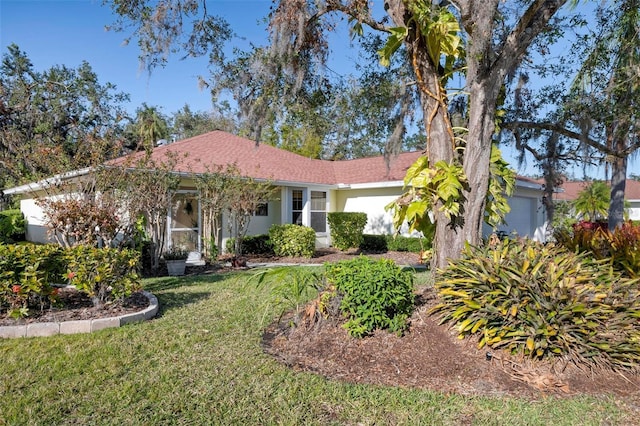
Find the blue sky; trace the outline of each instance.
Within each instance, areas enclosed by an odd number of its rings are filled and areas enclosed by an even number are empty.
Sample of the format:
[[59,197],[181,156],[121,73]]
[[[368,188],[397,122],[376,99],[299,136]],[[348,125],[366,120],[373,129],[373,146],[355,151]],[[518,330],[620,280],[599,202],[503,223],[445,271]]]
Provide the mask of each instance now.
[[[210,111],[211,101],[209,93],[198,88],[196,75],[206,73],[207,59],[199,58],[180,61],[178,56],[172,57],[165,68],[157,68],[150,75],[139,67],[137,44],[123,45],[124,33],[107,32],[104,27],[114,22],[115,18],[108,7],[102,6],[100,0],[0,0],[0,43],[3,56],[7,51],[7,46],[15,42],[30,58],[36,71],[44,71],[56,65],[64,65],[71,68],[77,68],[83,60],[90,64],[102,84],[109,82],[115,84],[119,91],[131,94],[131,104],[127,109],[132,112],[143,103],[159,107],[162,112],[168,115],[188,104],[193,111]],[[216,12],[227,19],[238,34],[249,40],[266,40],[266,31],[264,25],[258,25],[258,20],[265,17],[269,10],[270,0],[216,0],[211,2]],[[246,40],[235,39],[234,43],[246,46]]]

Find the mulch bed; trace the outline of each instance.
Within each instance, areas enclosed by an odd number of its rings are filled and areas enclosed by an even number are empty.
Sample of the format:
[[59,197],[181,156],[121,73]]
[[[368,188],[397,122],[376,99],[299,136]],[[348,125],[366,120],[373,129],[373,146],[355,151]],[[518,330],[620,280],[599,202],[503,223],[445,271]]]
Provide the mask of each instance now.
[[149,301],[143,293],[137,292],[122,300],[107,304],[100,308],[94,307],[91,298],[71,287],[64,287],[59,290],[58,295],[59,302],[51,308],[40,311],[31,308],[29,315],[25,318],[17,319],[11,318],[4,314],[0,315],[0,326],[6,326],[27,324],[37,322],[57,322],[115,317],[140,311],[149,306]]

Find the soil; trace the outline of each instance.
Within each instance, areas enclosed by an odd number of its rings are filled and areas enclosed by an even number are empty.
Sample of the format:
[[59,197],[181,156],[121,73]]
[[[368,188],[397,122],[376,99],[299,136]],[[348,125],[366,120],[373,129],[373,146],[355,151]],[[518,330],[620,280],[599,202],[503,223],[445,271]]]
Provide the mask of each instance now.
[[38,322],[57,322],[115,317],[140,311],[149,306],[149,299],[141,292],[135,292],[130,296],[122,300],[106,304],[101,307],[95,307],[92,302],[91,298],[71,287],[65,287],[58,290],[58,301],[52,308],[39,311],[32,309],[27,317],[20,319],[16,319],[9,317],[5,314],[0,314],[0,326],[20,325]]
[[[294,370],[316,373],[331,380],[408,388],[428,389],[450,394],[517,397],[535,400],[548,396],[567,397],[583,394],[595,396],[612,395],[629,410],[640,414],[640,371],[609,371],[611,370],[589,368],[560,359],[553,362],[543,362],[515,357],[505,352],[477,348],[477,342],[469,339],[461,340],[457,338],[457,333],[446,325],[439,324],[439,318],[428,312],[437,301],[437,296],[432,287],[423,287],[416,293],[417,307],[410,321],[410,329],[401,337],[385,331],[376,331],[373,335],[360,339],[349,336],[340,318],[314,315],[312,321],[305,320],[305,316],[289,314],[267,328],[263,336],[263,350]],[[418,255],[413,253],[391,252],[384,254],[368,254],[366,256],[391,258],[399,265],[420,265]],[[309,261],[315,263],[331,262],[352,258],[360,252],[344,253],[327,250]]]
[[[314,321],[303,321],[293,311],[266,328],[263,337],[263,350],[285,365],[295,370],[316,373],[329,379],[347,382],[434,390],[449,394],[520,397],[535,400],[552,395],[560,398],[582,394],[598,396],[612,395],[629,410],[640,414],[640,374],[629,371],[615,372],[607,370],[596,370],[572,364],[563,359],[552,362],[536,362],[511,356],[503,352],[477,348],[474,341],[457,339],[456,333],[427,311],[436,303],[437,296],[431,287],[423,287],[416,293],[417,307],[411,319],[408,331],[402,336],[380,331],[361,339],[349,336],[340,318],[316,316]],[[30,316],[25,322],[44,321],[57,321],[115,316],[140,310],[147,306],[148,300],[139,292],[121,304],[110,305],[101,310],[95,309],[88,298],[66,289],[62,293],[66,307]],[[311,259],[264,257],[249,257],[246,261],[258,263],[322,263],[350,259],[362,253],[356,252],[343,253],[333,250],[320,251]],[[383,254],[366,254],[373,258],[390,258],[400,265],[420,265],[418,254],[403,252],[391,252]],[[187,275],[225,272],[233,268],[216,266],[187,267]],[[0,325],[9,325],[12,320],[0,316]]]

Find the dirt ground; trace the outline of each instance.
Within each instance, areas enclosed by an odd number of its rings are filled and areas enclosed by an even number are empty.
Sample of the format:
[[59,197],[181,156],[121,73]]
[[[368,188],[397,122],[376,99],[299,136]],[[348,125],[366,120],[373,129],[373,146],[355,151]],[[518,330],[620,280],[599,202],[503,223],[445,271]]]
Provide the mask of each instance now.
[[[441,392],[467,395],[520,397],[534,400],[548,396],[565,397],[581,394],[598,395],[613,395],[622,399],[629,409],[640,413],[640,375],[628,372],[593,371],[568,363],[563,358],[552,363],[534,362],[528,359],[520,359],[503,352],[484,349],[478,350],[475,341],[458,339],[455,332],[445,325],[439,325],[439,319],[427,312],[436,302],[436,295],[432,288],[419,289],[417,297],[418,305],[411,319],[410,328],[402,337],[387,332],[377,331],[371,336],[360,339],[350,337],[339,319],[322,320],[312,325],[291,327],[291,315],[269,326],[263,337],[263,350],[282,363],[296,370],[312,372],[333,380],[435,390]],[[419,261],[417,254],[393,252],[381,255],[368,256],[392,258],[398,265],[417,265]],[[355,252],[346,254],[329,250],[318,254],[317,263],[348,259],[360,254]]]
[[[438,319],[427,312],[436,300],[436,294],[430,287],[420,288],[417,297],[418,305],[411,319],[409,330],[401,337],[387,332],[377,331],[371,336],[360,339],[350,337],[339,319],[325,319],[308,326],[290,327],[291,316],[285,316],[280,322],[269,325],[263,336],[263,350],[282,363],[295,370],[312,372],[334,380],[349,382],[436,390],[441,392],[467,395],[524,397],[533,400],[550,396],[565,397],[580,394],[617,396],[630,410],[640,413],[640,375],[627,372],[591,371],[560,360],[553,363],[543,363],[515,358],[505,353],[484,349],[478,350],[474,341],[457,339],[455,333],[445,325],[439,325]],[[145,297],[137,293],[124,304],[111,306],[105,310],[95,310],[90,300],[72,292],[65,292],[67,310],[60,308],[41,315],[33,315],[22,322],[47,321],[59,321],[120,315],[143,309],[148,303]],[[354,251],[348,254],[326,249],[310,259],[274,258],[248,258],[249,262],[298,263],[321,263],[349,259],[360,254]],[[393,252],[384,254],[367,254],[374,258],[384,257],[393,259],[398,265],[418,265],[419,261],[417,254]],[[225,272],[226,268],[212,267],[187,268],[187,274]],[[17,321],[0,316],[0,325],[14,325]]]

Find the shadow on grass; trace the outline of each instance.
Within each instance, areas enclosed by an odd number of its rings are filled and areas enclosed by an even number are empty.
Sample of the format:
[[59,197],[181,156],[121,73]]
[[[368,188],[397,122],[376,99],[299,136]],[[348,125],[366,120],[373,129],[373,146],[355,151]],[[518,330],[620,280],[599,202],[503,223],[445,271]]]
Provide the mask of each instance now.
[[203,283],[212,283],[225,280],[229,278],[227,275],[217,274],[213,274],[209,275],[187,276],[171,276],[155,278],[145,280],[144,289],[155,294],[163,291],[176,289],[182,287],[187,287],[199,285]]
[[153,278],[146,281],[143,288],[158,297],[159,305],[159,310],[156,317],[161,317],[165,312],[198,302],[211,296],[212,292],[204,291],[195,291],[189,287],[201,286],[204,284],[210,284],[230,279],[234,279],[228,275],[218,274],[210,274],[206,275],[182,276],[172,276]]
[[156,317],[158,318],[163,316],[163,314],[174,309],[178,309],[205,299],[210,297],[212,293],[204,292],[167,292],[158,296],[159,304],[159,309]]

